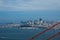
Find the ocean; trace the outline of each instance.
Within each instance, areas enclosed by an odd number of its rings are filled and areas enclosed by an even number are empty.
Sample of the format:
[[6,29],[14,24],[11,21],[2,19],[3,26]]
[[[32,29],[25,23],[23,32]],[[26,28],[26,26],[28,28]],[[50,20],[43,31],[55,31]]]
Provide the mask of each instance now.
[[[28,40],[33,36],[45,30],[47,30],[42,28],[34,29],[27,29],[15,28],[0,28],[0,40]],[[50,30],[46,32],[41,35],[37,36],[39,37],[34,38],[34,40],[48,40],[46,39],[53,35],[59,32],[60,32],[60,30],[52,30],[54,29]],[[60,35],[57,35],[57,36],[51,39],[52,40],[59,40],[60,39]]]

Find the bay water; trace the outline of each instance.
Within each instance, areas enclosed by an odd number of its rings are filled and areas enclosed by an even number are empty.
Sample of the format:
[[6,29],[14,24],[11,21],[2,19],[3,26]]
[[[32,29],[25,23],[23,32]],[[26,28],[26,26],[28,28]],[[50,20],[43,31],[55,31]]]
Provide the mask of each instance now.
[[[47,30],[42,28],[34,29],[27,29],[15,28],[0,28],[0,40],[28,40],[33,36],[45,30]],[[51,36],[59,32],[60,32],[60,30],[52,30],[54,29],[50,30],[46,32],[41,35],[37,36],[39,37],[34,38],[34,40],[45,40]],[[50,39],[53,40],[59,40],[60,39],[60,35],[56,36],[57,37]]]

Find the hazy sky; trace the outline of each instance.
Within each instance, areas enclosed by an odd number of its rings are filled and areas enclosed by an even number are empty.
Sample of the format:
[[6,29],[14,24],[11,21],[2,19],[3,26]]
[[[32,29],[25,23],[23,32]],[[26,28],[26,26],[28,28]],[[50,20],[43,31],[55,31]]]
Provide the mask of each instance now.
[[0,0],[0,10],[19,10],[17,11],[22,10],[60,10],[60,0]]
[[18,21],[23,20],[25,20],[30,19],[28,20],[32,19],[30,20],[35,19],[42,18],[46,20],[60,20],[60,0],[0,0],[0,22],[14,21],[14,22],[18,20]]

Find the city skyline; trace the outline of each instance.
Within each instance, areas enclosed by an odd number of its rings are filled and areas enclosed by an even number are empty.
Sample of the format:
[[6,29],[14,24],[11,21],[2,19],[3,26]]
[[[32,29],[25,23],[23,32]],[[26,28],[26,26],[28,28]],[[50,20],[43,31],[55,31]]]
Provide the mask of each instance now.
[[20,22],[22,20],[33,20],[41,18],[44,20],[48,20],[59,21],[60,19],[60,0],[0,0],[0,23],[7,22]]

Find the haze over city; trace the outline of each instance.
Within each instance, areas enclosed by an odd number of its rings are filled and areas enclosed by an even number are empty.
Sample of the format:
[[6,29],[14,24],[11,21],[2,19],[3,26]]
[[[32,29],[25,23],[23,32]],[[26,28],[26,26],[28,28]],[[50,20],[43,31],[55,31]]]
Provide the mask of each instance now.
[[41,18],[44,20],[60,20],[59,16],[60,18],[60,0],[0,0],[0,23],[9,22],[20,22],[22,20],[33,20]]
[[0,40],[59,40],[60,38],[60,0],[0,0]]

